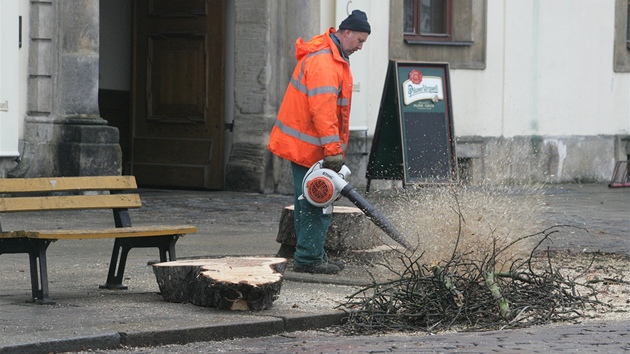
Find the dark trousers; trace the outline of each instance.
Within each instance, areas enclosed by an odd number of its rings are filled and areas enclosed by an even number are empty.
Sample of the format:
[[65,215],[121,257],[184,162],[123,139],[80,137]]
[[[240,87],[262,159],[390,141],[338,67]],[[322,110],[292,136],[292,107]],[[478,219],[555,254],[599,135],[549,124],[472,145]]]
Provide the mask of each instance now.
[[324,246],[328,229],[332,219],[332,214],[324,214],[322,208],[311,205],[305,198],[298,199],[303,194],[302,185],[303,179],[309,169],[292,162],[292,171],[294,186],[294,219],[296,234],[296,250],[294,256],[294,263],[298,265],[304,265],[315,264],[328,261],[324,250]]

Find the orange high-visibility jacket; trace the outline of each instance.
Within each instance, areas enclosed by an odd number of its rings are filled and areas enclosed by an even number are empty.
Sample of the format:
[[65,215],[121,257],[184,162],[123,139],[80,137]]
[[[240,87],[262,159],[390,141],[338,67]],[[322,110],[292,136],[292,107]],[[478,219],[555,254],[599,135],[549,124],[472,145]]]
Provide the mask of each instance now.
[[314,37],[306,43],[300,38],[296,42],[296,57],[298,61],[287,89],[274,126],[271,132],[268,148],[274,154],[308,168],[326,156],[345,154],[349,136],[349,120],[353,80],[348,62],[342,58],[336,45],[330,37],[330,33],[335,33],[335,28],[330,28],[327,32]]

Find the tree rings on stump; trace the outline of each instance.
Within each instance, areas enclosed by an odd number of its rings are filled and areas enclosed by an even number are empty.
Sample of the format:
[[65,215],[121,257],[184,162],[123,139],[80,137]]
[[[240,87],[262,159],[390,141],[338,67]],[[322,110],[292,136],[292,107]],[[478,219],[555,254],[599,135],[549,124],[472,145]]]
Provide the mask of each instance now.
[[221,258],[182,260],[152,264],[162,296],[166,301],[192,303],[199,306],[214,307],[219,309],[242,310],[262,310],[270,308],[279,295],[287,262],[286,258],[268,257],[227,257]]

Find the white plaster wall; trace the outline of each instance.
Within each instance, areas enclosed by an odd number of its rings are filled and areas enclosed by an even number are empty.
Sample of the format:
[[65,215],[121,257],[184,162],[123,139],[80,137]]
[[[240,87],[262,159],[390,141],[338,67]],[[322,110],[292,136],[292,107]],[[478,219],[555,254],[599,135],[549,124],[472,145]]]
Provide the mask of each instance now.
[[630,112],[628,103],[630,96],[630,74],[613,72],[614,0],[556,0],[552,1],[532,0],[488,0],[488,28],[487,65],[485,70],[451,70],[451,77],[455,131],[458,136],[497,136],[510,137],[524,135],[590,135],[630,133]]
[[320,0],[320,32],[324,32],[326,30],[330,27],[334,27],[336,28],[338,24],[335,23],[336,19],[336,4],[337,0]]
[[19,55],[19,70],[17,85],[18,91],[18,111],[20,123],[19,126],[18,135],[19,139],[22,139],[24,135],[24,126],[23,122],[26,117],[27,111],[27,103],[28,81],[23,78],[28,78],[28,65],[30,46],[30,3],[18,0],[13,0],[18,3],[18,11],[20,16],[22,16],[22,46],[19,50],[18,57]]
[[503,13],[499,6],[492,6],[488,5],[488,15],[486,67],[484,70],[464,70],[450,69],[451,79],[451,88],[454,130],[457,136],[500,136],[503,131],[503,124],[502,119],[504,107],[504,62],[501,49],[505,40]]
[[[0,111],[0,156],[14,157],[19,155],[19,141],[23,136],[24,119],[26,115],[27,69],[28,61],[29,27],[29,2],[18,0],[1,0],[0,5],[0,102],[8,107],[8,111]],[[19,48],[19,16],[22,17],[22,44]]]
[[388,51],[389,27],[389,1],[371,0],[369,8],[369,21],[372,29],[372,33],[369,37],[364,48],[369,50],[369,55],[364,69],[362,70],[363,80],[366,84],[363,89],[367,90],[366,94],[367,108],[367,120],[368,134],[373,135],[376,126],[389,60]]
[[350,58],[354,84],[353,98],[350,121],[352,130],[367,130],[369,134],[374,134],[388,62],[387,47],[389,23],[389,2],[374,0],[321,0],[321,33],[331,27],[337,28],[341,22],[354,10],[358,9],[366,12],[372,31],[362,50],[353,54]]

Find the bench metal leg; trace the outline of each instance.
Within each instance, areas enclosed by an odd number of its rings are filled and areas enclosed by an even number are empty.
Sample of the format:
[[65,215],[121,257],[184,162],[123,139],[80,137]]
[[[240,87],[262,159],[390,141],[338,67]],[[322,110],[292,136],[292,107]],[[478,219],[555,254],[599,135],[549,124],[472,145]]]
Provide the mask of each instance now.
[[159,249],[160,261],[163,262],[176,260],[175,249],[175,244],[181,235],[172,235],[168,236],[144,237],[119,238],[115,239],[106,284],[98,287],[103,289],[125,290],[129,288],[122,284],[128,253],[133,248],[147,248],[156,247]]
[[0,239],[0,254],[7,253],[15,254],[24,253],[29,254],[29,259],[31,283],[32,300],[41,304],[56,304],[50,299],[49,294],[46,257],[46,251],[52,240],[19,238],[11,238],[9,239]]
[[55,302],[50,299],[49,294],[47,270],[47,265],[46,250],[51,241],[41,240],[29,240],[33,247],[29,251],[29,256],[31,280],[32,294],[33,301],[43,304],[55,304]]
[[[116,239],[114,245],[107,278],[106,284],[98,287],[104,289],[110,289],[125,290],[129,288],[122,285],[122,278],[124,274],[124,267],[125,269],[127,255],[129,251],[129,248],[125,248],[124,245],[121,245],[121,239]],[[115,271],[118,267],[118,272]]]

